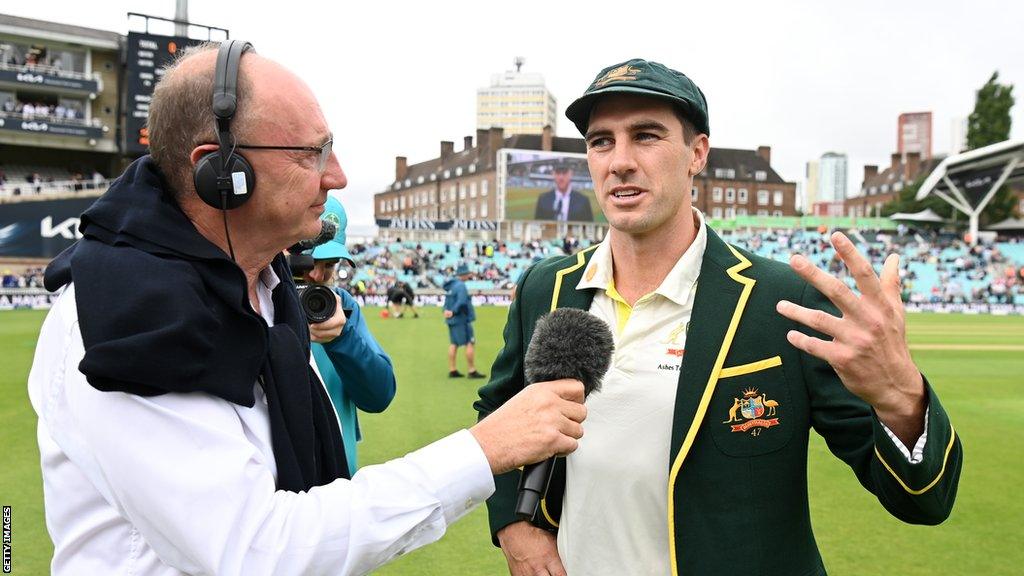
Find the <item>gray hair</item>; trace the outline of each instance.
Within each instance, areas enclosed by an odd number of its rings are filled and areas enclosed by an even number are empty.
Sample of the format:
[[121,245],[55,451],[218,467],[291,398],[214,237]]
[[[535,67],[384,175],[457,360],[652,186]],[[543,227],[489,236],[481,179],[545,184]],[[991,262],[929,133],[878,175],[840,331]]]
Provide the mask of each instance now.
[[[163,77],[154,88],[147,123],[150,154],[163,173],[175,198],[181,203],[187,192],[194,190],[190,152],[198,145],[217,142],[214,116],[212,110],[212,98],[215,70],[213,66],[202,70],[180,71],[182,64],[192,57],[219,50],[219,44],[208,42],[182,49],[176,59],[164,69]],[[246,103],[251,96],[252,83],[240,72],[238,94],[238,112],[232,122],[232,132],[238,140],[251,124]]]

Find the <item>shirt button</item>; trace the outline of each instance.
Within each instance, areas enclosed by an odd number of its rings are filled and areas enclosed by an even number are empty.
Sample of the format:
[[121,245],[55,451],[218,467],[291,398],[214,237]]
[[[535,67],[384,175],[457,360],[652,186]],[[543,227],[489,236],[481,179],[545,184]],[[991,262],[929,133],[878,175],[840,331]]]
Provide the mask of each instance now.
[[475,502],[471,499],[467,499],[465,503],[465,507],[467,511],[468,510],[470,509],[474,506]]

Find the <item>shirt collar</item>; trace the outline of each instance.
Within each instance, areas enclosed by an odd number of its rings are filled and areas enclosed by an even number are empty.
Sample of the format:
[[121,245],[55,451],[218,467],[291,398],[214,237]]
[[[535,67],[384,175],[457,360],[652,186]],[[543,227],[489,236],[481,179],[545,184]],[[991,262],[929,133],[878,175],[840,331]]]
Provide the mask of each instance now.
[[[699,275],[707,243],[707,233],[703,214],[698,209],[692,208],[697,220],[697,234],[693,242],[679,259],[655,292],[680,305],[686,305]],[[576,290],[589,289],[606,290],[610,287],[614,288],[613,275],[613,260],[609,241],[607,237],[595,249],[581,280],[576,286]]]
[[260,273],[258,282],[256,286],[257,297],[260,304],[260,314],[269,326],[273,326],[274,322],[275,312],[273,302],[273,290],[280,284],[281,280],[274,270],[272,266],[266,266]]

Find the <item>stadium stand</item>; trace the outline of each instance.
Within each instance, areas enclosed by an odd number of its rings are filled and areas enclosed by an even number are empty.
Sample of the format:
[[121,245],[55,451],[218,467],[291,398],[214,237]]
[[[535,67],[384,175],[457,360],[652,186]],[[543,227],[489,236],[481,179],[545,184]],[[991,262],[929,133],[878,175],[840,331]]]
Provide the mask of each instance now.
[[78,170],[70,168],[39,165],[5,164],[0,167],[0,198],[9,201],[17,200],[22,196],[64,194],[85,191],[104,191],[108,186],[108,180],[97,170]]
[[[891,251],[900,254],[904,300],[915,303],[956,303],[1024,304],[1024,241],[1010,240],[971,247],[955,237],[930,233],[899,235],[876,233],[854,233],[854,239],[861,251],[869,256],[876,270],[880,271],[885,258]],[[477,278],[466,283],[471,291],[511,289],[525,269],[539,259],[565,253],[563,242],[506,243],[374,242],[354,246],[352,252],[357,264],[348,281],[350,286],[363,282],[366,294],[383,294],[398,280],[422,289],[440,289],[446,276],[461,262],[466,262]],[[804,253],[816,264],[840,276],[853,288],[854,283],[828,242],[828,233],[814,231],[723,231],[726,240],[761,256],[786,262],[793,253]],[[584,249],[589,243],[577,246]]]

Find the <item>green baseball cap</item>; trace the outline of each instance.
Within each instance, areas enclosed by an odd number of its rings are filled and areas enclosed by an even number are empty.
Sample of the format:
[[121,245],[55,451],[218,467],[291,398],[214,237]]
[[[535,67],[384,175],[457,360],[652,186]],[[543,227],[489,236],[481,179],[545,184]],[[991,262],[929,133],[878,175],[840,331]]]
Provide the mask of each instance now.
[[581,134],[586,134],[592,108],[600,97],[607,94],[622,93],[643,95],[667,101],[678,107],[686,118],[692,122],[699,132],[710,135],[707,102],[703,92],[685,75],[656,62],[639,59],[633,59],[608,67],[601,71],[583,95],[570,104],[566,111],[566,116],[577,127]]
[[314,248],[311,253],[314,260],[327,260],[344,259],[354,266],[354,261],[346,247],[347,214],[341,202],[329,195],[325,205],[325,211],[321,216],[321,220],[329,221],[335,224],[337,228],[335,235],[331,240]]

